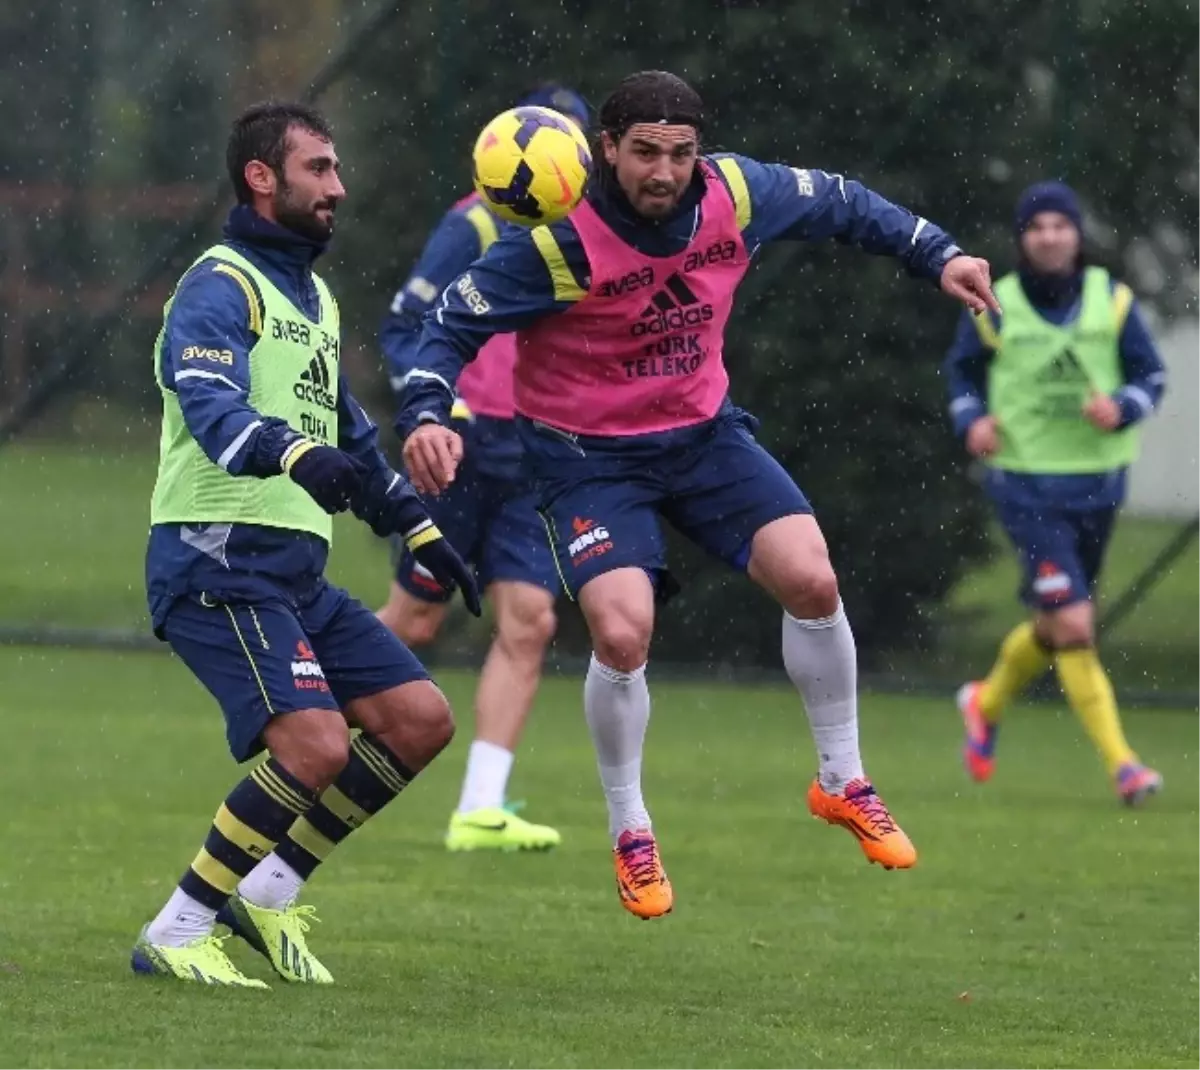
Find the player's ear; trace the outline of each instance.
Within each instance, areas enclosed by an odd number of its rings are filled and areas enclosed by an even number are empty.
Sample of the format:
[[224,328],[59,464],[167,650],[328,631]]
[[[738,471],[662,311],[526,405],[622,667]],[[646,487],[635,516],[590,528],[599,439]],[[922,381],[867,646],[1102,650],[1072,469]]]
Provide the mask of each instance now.
[[610,166],[614,166],[616,162],[618,146],[616,142],[608,131],[602,131],[600,135],[601,146],[603,151],[605,160]]
[[248,186],[254,193],[270,197],[276,193],[277,177],[271,167],[259,160],[251,160],[245,165],[244,174]]

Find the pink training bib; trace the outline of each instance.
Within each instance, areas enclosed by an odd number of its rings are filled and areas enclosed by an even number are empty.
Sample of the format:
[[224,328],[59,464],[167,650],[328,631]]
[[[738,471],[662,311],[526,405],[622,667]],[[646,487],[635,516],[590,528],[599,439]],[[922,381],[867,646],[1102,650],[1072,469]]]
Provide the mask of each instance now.
[[749,264],[732,197],[716,171],[703,161],[699,165],[708,185],[699,228],[686,248],[674,257],[648,257],[620,239],[585,200],[570,216],[588,256],[592,279],[586,296],[561,315],[548,317],[516,335],[515,404],[522,415],[574,433],[602,436],[622,436],[670,430],[709,420],[715,415],[728,391],[728,377],[723,361],[724,330],[730,316],[735,291]]
[[465,366],[459,377],[457,385],[458,392],[474,415],[513,420],[515,412],[514,383],[514,369],[517,359],[516,335],[509,333],[492,336],[480,350],[474,361]]

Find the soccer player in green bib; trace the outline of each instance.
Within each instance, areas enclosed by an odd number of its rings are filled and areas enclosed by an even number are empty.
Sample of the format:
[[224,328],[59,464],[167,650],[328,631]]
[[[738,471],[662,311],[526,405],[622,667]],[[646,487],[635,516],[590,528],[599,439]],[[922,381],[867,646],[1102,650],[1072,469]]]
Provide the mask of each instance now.
[[159,470],[153,495],[146,572],[152,627],[218,701],[224,713],[228,746],[238,762],[262,758],[222,802],[198,854],[157,916],[143,928],[132,953],[133,970],[194,982],[263,988],[266,983],[243,974],[226,955],[214,926],[221,922],[259,951],[288,982],[329,983],[333,977],[306,945],[314,908],[295,903],[301,887],[339,842],[390,803],[449,742],[454,728],[448,703],[413,654],[367,609],[324,578],[334,514],[349,510],[382,537],[399,534],[420,564],[444,584],[458,586],[471,612],[480,614],[474,577],[432,522],[409,484],[389,467],[377,447],[377,429],[349,394],[340,366],[338,305],[312,266],[332,237],[336,209],[345,194],[329,127],[321,114],[303,105],[271,103],[250,108],[233,123],[226,159],[237,200],[220,243],[205,251],[185,273],[167,304],[152,361],[163,404]]
[[1127,468],[1138,456],[1138,423],[1158,406],[1165,384],[1163,365],[1129,288],[1099,267],[1082,264],[1082,215],[1075,191],[1056,181],[1030,186],[1018,200],[1015,223],[1020,266],[994,286],[1003,314],[965,315],[946,361],[952,421],[970,454],[986,462],[986,489],[1023,565],[1022,595],[1033,616],[1006,636],[990,674],[959,689],[958,703],[966,728],[964,763],[972,778],[982,783],[993,774],[998,726],[1005,707],[1032,681],[1053,665],[1065,695],[1098,750],[1120,800],[1134,806],[1162,788],[1161,775],[1141,762],[1125,738],[1111,684],[1096,652],[1093,593],[1114,520],[1125,495]]

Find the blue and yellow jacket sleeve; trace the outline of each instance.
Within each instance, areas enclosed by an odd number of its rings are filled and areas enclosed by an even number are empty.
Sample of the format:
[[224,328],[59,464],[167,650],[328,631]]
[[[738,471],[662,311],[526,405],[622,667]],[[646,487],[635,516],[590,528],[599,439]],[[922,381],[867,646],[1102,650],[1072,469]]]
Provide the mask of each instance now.
[[395,295],[380,328],[379,340],[387,365],[392,387],[399,397],[409,373],[416,365],[416,353],[420,339],[422,318],[436,303],[447,286],[470,267],[499,236],[500,227],[495,218],[480,202],[465,209],[457,208],[447,212],[429,237],[408,278]]
[[891,202],[860,183],[835,173],[764,163],[737,154],[717,154],[711,157],[733,196],[747,249],[752,255],[763,244],[779,240],[817,242],[833,239],[873,254],[891,256],[901,261],[912,275],[938,282],[946,260],[961,251],[950,236],[936,225]]
[[365,519],[369,504],[384,500],[411,499],[415,505],[419,505],[419,497],[406,479],[391,468],[378,446],[378,427],[351,393],[344,373],[339,375],[338,402],[338,448],[360,462],[365,467],[363,493],[351,509],[360,519]]
[[988,364],[998,344],[998,318],[990,311],[979,316],[964,310],[959,320],[954,339],[943,362],[942,370],[947,382],[950,418],[956,435],[962,437],[977,418],[987,414],[987,395],[986,390]]
[[298,435],[283,420],[262,415],[249,403],[250,377],[249,353],[258,339],[261,318],[250,302],[256,298],[252,286],[235,277],[236,269],[206,261],[192,269],[180,283],[167,316],[162,346],[158,355],[162,382],[177,398],[187,427],[208,458],[232,475],[264,478],[281,474],[280,459],[287,445]]
[[1114,395],[1121,408],[1121,427],[1129,426],[1150,415],[1159,407],[1166,388],[1166,371],[1157,347],[1145,323],[1135,299],[1122,293],[1123,284],[1118,283],[1114,290],[1114,306],[1119,317],[1125,309],[1119,337],[1119,351],[1125,382]]
[[448,422],[458,376],[492,335],[518,331],[549,315],[566,310],[586,294],[586,258],[572,224],[563,222],[530,230],[517,227],[506,228],[499,239],[444,291],[435,307],[424,317],[421,337],[413,368],[409,372],[395,427],[403,439],[423,421]]

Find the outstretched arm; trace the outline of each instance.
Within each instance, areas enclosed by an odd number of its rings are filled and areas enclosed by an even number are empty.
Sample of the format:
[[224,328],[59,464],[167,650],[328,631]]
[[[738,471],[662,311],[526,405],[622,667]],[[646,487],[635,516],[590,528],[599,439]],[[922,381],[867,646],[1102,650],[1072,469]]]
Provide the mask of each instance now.
[[832,239],[861,248],[869,253],[892,256],[900,261],[912,275],[929,279],[977,312],[986,307],[997,311],[986,262],[966,255],[947,233],[935,224],[890,201],[860,183],[836,173],[764,163],[731,153],[714,157],[738,205],[746,245],[752,253],[763,243],[780,240],[817,242]]

